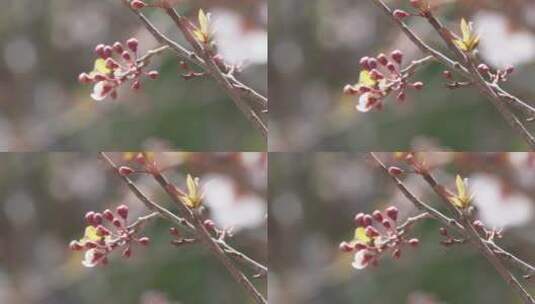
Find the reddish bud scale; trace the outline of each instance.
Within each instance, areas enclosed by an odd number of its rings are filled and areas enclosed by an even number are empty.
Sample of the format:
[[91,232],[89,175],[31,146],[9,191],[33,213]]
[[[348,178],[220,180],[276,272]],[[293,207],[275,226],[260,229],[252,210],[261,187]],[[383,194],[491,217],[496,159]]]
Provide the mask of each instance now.
[[74,251],[79,251],[83,249],[83,246],[79,243],[76,241],[71,241],[71,243],[69,245],[70,249]]
[[148,77],[154,80],[158,79],[159,77],[159,72],[157,71],[151,71],[147,73]]
[[137,91],[138,90],[141,88],[141,82],[139,80],[135,80],[132,85],[132,89]]
[[396,72],[396,68],[394,64],[390,62],[386,65],[387,68],[391,73],[395,73]]
[[215,228],[215,224],[212,220],[208,219],[203,222],[203,223],[206,229],[207,229],[211,231],[213,231]]
[[371,91],[372,89],[370,87],[364,86],[360,86],[359,89],[359,93],[363,94]]
[[177,237],[181,236],[180,235],[179,231],[176,227],[172,227],[169,229],[169,233],[174,236]]
[[447,229],[443,227],[440,227],[439,231],[442,236],[448,236],[449,234]]
[[146,7],[146,3],[142,2],[144,1],[136,0],[134,0],[130,2],[130,5],[132,9],[138,10],[143,8]]
[[131,61],[131,56],[129,52],[128,51],[124,51],[121,53],[121,57],[126,61]]
[[344,241],[340,243],[339,248],[340,251],[348,253],[353,251],[354,249],[355,248],[348,243]]
[[394,221],[396,221],[398,217],[399,211],[396,207],[392,206],[386,209],[386,215],[391,219]]
[[417,247],[419,244],[419,240],[415,238],[411,239],[408,242],[408,244],[412,246],[413,247]]
[[505,73],[508,75],[512,74],[514,72],[515,68],[513,66],[509,65],[505,68]]
[[482,63],[480,64],[479,64],[477,68],[480,73],[483,74],[487,74],[490,70],[488,66],[486,64]]
[[344,94],[349,95],[353,95],[358,93],[360,91],[354,88],[354,87],[350,85],[346,85],[343,90]]
[[132,253],[132,251],[131,247],[127,247],[122,253],[122,256],[126,258],[127,258],[131,257]]
[[81,73],[78,78],[79,83],[82,84],[88,84],[92,82],[92,80],[90,76],[86,73]]
[[451,80],[452,78],[452,73],[450,71],[446,70],[442,72],[442,74],[445,79]]
[[150,242],[150,239],[147,237],[143,237],[139,239],[138,242],[140,244],[143,246],[148,246]]
[[398,248],[397,248],[393,251],[392,255],[394,259],[399,259],[401,256],[401,250]]
[[425,85],[421,82],[416,82],[412,84],[412,87],[417,90],[421,90],[424,86]]
[[88,249],[92,249],[98,247],[98,244],[92,241],[89,241],[85,242],[85,247]]
[[393,166],[389,167],[388,170],[389,174],[394,175],[400,175],[404,173],[404,172],[401,168]]
[[401,10],[398,9],[393,12],[393,16],[398,19],[401,20],[409,16],[410,16],[410,14],[402,10]]
[[121,166],[118,170],[119,174],[121,174],[123,176],[127,176],[133,173],[135,171],[131,168],[126,166]]

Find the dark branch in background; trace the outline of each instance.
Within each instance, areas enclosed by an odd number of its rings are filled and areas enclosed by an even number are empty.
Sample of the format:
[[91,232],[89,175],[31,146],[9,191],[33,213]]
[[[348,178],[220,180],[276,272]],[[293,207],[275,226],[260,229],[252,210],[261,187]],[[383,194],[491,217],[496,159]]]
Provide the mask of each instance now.
[[[186,230],[202,240],[206,246],[226,268],[230,273],[236,282],[242,286],[255,301],[255,303],[265,304],[267,302],[261,294],[241,271],[237,268],[229,257],[233,257],[259,274],[254,277],[267,276],[267,268],[229,245],[222,239],[214,239],[205,227],[197,211],[190,209],[182,203],[171,189],[174,189],[174,185],[168,183],[161,173],[152,173],[155,178],[158,182],[166,191],[179,209],[179,217],[167,209],[149,199],[128,177],[119,173],[117,165],[103,152],[101,156],[115,172],[127,185],[131,192],[149,209],[158,213],[159,216],[171,222],[175,225]],[[165,187],[161,182],[165,180]]]
[[[385,164],[372,152],[371,156],[383,170],[395,183],[404,196],[420,210],[427,212],[430,216],[439,221],[446,226],[452,228],[478,248],[480,252],[494,267],[507,284],[519,295],[526,304],[533,304],[535,301],[532,297],[522,285],[506,267],[502,264],[501,260],[510,261],[524,271],[529,270],[528,276],[533,273],[534,267],[523,261],[499,247],[491,240],[483,239],[476,230],[471,221],[466,215],[461,212],[456,212],[451,218],[421,201],[413,194],[410,191],[399,178],[390,173]],[[424,170],[418,170],[418,173],[428,184],[441,199],[443,203],[449,207],[451,203],[446,195],[445,188],[437,182],[432,175]],[[408,162],[411,167],[415,163]]]
[[[204,50],[192,36],[190,30],[183,25],[186,21],[184,17],[180,15],[172,8],[165,9],[165,11],[173,20],[186,39],[193,47],[194,51],[189,50],[169,38],[154,26],[150,20],[142,13],[138,10],[132,9],[126,0],[123,0],[126,6],[136,15],[151,34],[158,42],[169,47],[179,58],[194,64],[202,69],[214,78],[221,87],[227,93],[234,103],[246,117],[262,134],[267,139],[268,130],[265,119],[260,116],[268,111],[268,99],[248,86],[240,82],[231,74],[226,74],[217,66],[211,56],[207,56]],[[257,113],[256,107],[261,107]]]
[[527,103],[507,92],[497,84],[487,82],[482,76],[475,66],[473,59],[461,52],[455,45],[447,34],[449,32],[430,11],[423,14],[423,16],[433,27],[437,31],[448,47],[456,56],[459,61],[453,60],[428,45],[421,39],[401,20],[393,15],[393,11],[381,0],[370,0],[375,4],[389,17],[397,24],[405,35],[424,53],[432,56],[438,61],[450,69],[457,72],[472,83],[476,85],[480,92],[487,96],[491,102],[510,126],[525,140],[532,150],[535,150],[535,138],[520,120],[506,105],[510,104],[515,107],[527,115],[527,120],[535,116],[535,108]]

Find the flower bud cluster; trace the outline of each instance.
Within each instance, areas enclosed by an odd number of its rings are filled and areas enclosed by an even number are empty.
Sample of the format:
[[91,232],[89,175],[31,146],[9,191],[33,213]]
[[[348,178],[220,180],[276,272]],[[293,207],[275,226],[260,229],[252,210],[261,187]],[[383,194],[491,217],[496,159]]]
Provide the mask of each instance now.
[[394,259],[401,258],[402,248],[407,245],[414,247],[418,246],[419,240],[416,238],[407,239],[405,236],[407,229],[397,229],[397,224],[399,211],[396,207],[392,206],[383,211],[375,210],[372,214],[358,213],[353,220],[356,227],[354,239],[349,242],[345,242],[340,243],[339,248],[341,251],[354,254],[354,259],[352,266],[357,269],[362,269],[371,264],[375,266],[379,265],[379,259],[386,253],[390,252]]
[[108,255],[115,250],[121,249],[123,257],[128,258],[133,254],[132,247],[136,243],[143,246],[149,245],[150,239],[145,236],[137,236],[136,226],[127,226],[128,208],[126,205],[119,205],[114,212],[109,209],[107,209],[102,212],[88,211],[85,216],[85,220],[88,225],[85,230],[85,236],[80,240],[72,240],[69,246],[72,251],[85,251],[84,259],[81,263],[87,267],[93,267],[99,265],[106,265],[108,262]]
[[406,98],[406,90],[409,89],[421,90],[424,86],[423,82],[410,82],[409,78],[412,74],[411,69],[401,70],[404,54],[399,50],[395,50],[388,56],[382,53],[374,57],[362,57],[359,63],[361,70],[358,83],[354,85],[347,84],[344,89],[345,94],[358,96],[358,102],[356,109],[362,112],[367,112],[373,109],[381,109],[385,98],[391,94],[396,94],[396,101],[403,102]]
[[81,73],[78,78],[79,82],[83,84],[94,84],[92,96],[91,97],[98,101],[103,100],[109,96],[113,99],[116,99],[118,95],[117,90],[123,83],[131,82],[131,89],[135,91],[141,89],[141,77],[144,76],[150,79],[158,79],[159,73],[155,71],[144,72],[145,62],[138,60],[138,41],[134,38],[130,38],[124,45],[120,42],[116,42],[112,45],[99,44],[95,48],[95,52],[98,57],[95,62],[95,66],[93,71],[89,73]]

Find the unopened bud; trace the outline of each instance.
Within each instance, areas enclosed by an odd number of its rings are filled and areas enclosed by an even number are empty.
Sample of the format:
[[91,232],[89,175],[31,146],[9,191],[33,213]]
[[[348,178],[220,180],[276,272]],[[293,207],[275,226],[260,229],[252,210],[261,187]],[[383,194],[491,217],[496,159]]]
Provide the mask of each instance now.
[[399,212],[398,208],[392,206],[386,209],[386,215],[391,219],[394,221],[396,221],[398,217]]
[[401,20],[411,15],[408,12],[401,10],[398,9],[393,12],[393,16],[398,19]]
[[399,50],[395,50],[391,53],[391,57],[396,63],[401,64],[403,60],[403,53]]
[[123,176],[127,176],[133,173],[135,171],[131,168],[126,166],[121,166],[120,168],[119,166],[118,172]]
[[123,204],[116,208],[116,211],[119,216],[125,220],[127,219],[128,215],[129,207]]

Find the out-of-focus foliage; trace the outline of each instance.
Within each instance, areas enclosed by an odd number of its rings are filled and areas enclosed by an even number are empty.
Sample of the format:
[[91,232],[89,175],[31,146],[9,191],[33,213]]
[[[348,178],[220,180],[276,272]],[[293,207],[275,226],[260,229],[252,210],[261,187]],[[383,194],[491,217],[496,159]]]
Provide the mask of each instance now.
[[[381,259],[378,267],[369,267],[363,270],[353,269],[351,265],[353,256],[339,251],[338,246],[341,241],[352,239],[354,231],[353,217],[359,212],[367,213],[393,205],[400,209],[399,221],[403,222],[408,217],[419,213],[402,194],[389,177],[365,154],[331,153],[325,152],[312,154],[286,153],[270,154],[269,256],[270,260],[270,276],[269,287],[270,303],[365,303],[369,304],[400,303],[414,304],[421,303],[519,303],[515,295],[494,269],[476,249],[468,245],[445,248],[440,243],[439,225],[435,221],[427,220],[414,227],[411,234],[420,239],[419,248],[405,248],[397,261],[387,256]],[[534,223],[535,195],[534,155],[525,153],[504,154],[500,153],[480,154],[458,153],[421,153],[437,179],[453,190],[457,173],[467,178],[470,189],[475,195],[473,203],[481,220],[489,227],[505,227],[503,240],[498,242],[518,256],[532,263],[535,259]],[[403,176],[406,185],[420,198],[447,214],[448,210],[430,189],[415,175]],[[381,153],[380,157],[388,162],[406,168],[390,154]],[[528,281],[525,285],[533,292],[533,286]]]
[[[31,303],[101,303],[105,304],[120,303],[160,304],[183,303],[249,303],[247,296],[217,260],[200,244],[177,248],[169,243],[173,238],[168,231],[170,224],[159,219],[145,225],[143,234],[152,238],[149,247],[133,246],[133,256],[127,261],[117,253],[113,253],[108,265],[89,269],[82,266],[82,254],[68,250],[69,241],[81,238],[85,227],[84,214],[90,210],[102,211],[106,208],[112,209],[123,203],[130,207],[130,221],[149,212],[128,190],[126,186],[96,154],[61,153],[41,154],[0,154],[0,303],[26,304]],[[228,239],[229,243],[264,264],[267,259],[267,237],[266,212],[267,172],[266,153],[189,153],[156,153],[157,162],[166,169],[165,174],[180,187],[185,188],[187,172],[199,177],[206,194],[207,215],[221,228],[235,227],[235,236]],[[150,198],[168,208],[174,210],[167,196],[149,176],[133,176],[136,183]],[[266,287],[265,279],[254,282],[265,295]],[[114,154],[116,161],[123,163],[119,154]]]
[[[157,149],[174,148],[217,151],[243,149],[251,150],[263,148],[266,143],[214,81],[206,78],[186,81],[180,77],[179,63],[170,52],[154,60],[150,67],[160,70],[161,80],[143,82],[143,91],[134,94],[127,86],[119,92],[119,100],[96,102],[90,98],[91,86],[77,84],[78,73],[91,70],[95,57],[93,50],[98,43],[111,44],[115,41],[123,41],[134,36],[139,39],[141,53],[158,46],[156,42],[139,21],[119,0],[70,1],[58,0],[33,1],[23,0],[3,2],[0,14],[0,150],[23,151],[50,150],[94,150]],[[239,78],[265,94],[267,87],[267,4],[265,0],[249,1],[221,1],[185,1],[176,8],[195,21],[199,7],[213,13],[213,17],[222,28],[216,36],[222,54],[231,62],[246,65]],[[180,43],[184,41],[165,14],[155,9],[147,9],[146,13],[156,26]]]
[[[446,88],[441,74],[444,68],[437,64],[431,64],[418,72],[415,79],[425,82],[424,91],[408,93],[406,103],[398,104],[390,96],[383,111],[362,114],[354,109],[357,99],[342,95],[344,84],[357,82],[358,76],[358,60],[364,56],[375,56],[381,52],[388,53],[397,48],[405,52],[405,62],[423,57],[422,53],[404,36],[398,27],[370,0],[355,1],[347,0],[270,0],[270,40],[269,81],[272,100],[270,149],[276,151],[324,150],[382,151],[448,147],[457,150],[513,150],[525,148],[521,138],[515,135],[488,101],[473,88],[452,91]],[[535,91],[533,87],[535,48],[535,4],[531,1],[485,0],[436,0],[436,15],[452,30],[458,33],[460,21],[463,17],[474,22],[475,29],[481,35],[480,56],[495,68],[502,68],[509,63],[517,68],[506,86],[513,93],[531,103],[535,102]],[[430,45],[449,54],[433,29],[421,18],[410,17],[406,21]],[[387,1],[389,6],[411,11],[408,0]]]

